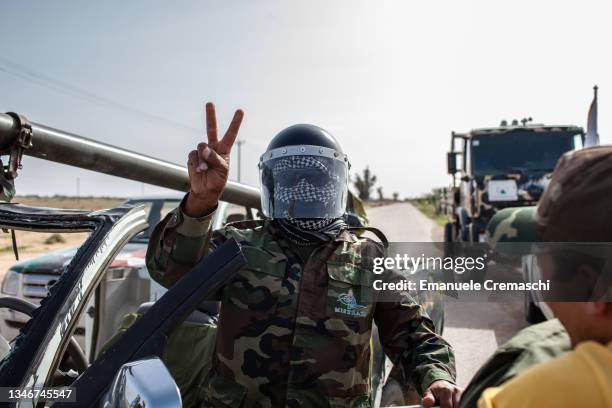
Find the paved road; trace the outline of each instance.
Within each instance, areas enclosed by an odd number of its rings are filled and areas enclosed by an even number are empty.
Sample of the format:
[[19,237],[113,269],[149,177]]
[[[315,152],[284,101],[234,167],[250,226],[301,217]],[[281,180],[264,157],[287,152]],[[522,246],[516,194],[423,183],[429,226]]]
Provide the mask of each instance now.
[[367,210],[371,225],[381,229],[385,234],[390,242],[425,242],[436,241],[441,238],[435,237],[440,229],[432,220],[422,214],[419,210],[409,203],[399,203],[373,208]]
[[[526,326],[523,316],[522,304],[505,302],[462,302],[446,302],[445,309],[445,323],[444,336],[454,348],[457,362],[458,381],[461,386],[465,386],[479,368],[500,344],[504,342],[517,331]],[[386,234],[390,242],[421,242],[440,241],[442,236],[440,227],[409,203],[400,203],[391,205],[369,209],[368,213],[372,226],[379,228]]]

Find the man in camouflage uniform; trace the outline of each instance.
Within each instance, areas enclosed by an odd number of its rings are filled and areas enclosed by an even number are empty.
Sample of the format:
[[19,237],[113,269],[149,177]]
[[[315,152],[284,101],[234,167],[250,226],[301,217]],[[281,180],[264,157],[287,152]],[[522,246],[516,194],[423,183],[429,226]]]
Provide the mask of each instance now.
[[566,330],[556,318],[523,329],[496,350],[494,354],[475,374],[462,394],[459,406],[463,408],[476,408],[478,400],[485,389],[501,385],[535,365],[548,361],[561,355],[571,349],[570,340]]
[[[612,308],[610,288],[610,270],[593,268],[593,253],[599,252],[603,259],[609,258],[609,246],[570,244],[559,246],[558,243],[608,243],[612,241],[612,146],[599,146],[565,154],[559,161],[553,173],[551,183],[536,207],[511,208],[500,211],[492,219],[487,228],[488,243],[498,252],[513,256],[527,252],[536,254],[542,278],[552,279],[553,290],[544,296],[548,306],[558,318],[525,329],[499,349],[491,359],[481,368],[467,388],[460,402],[460,407],[476,407],[481,407],[604,406],[612,401],[612,387],[600,370],[610,372],[611,367],[604,360],[612,361]],[[582,372],[581,359],[600,359],[599,368],[596,363]],[[571,350],[580,344],[576,351]]]
[[[205,385],[205,406],[298,407],[370,407],[370,340],[372,323],[377,322],[384,350],[395,363],[402,364],[424,397],[423,406],[433,406],[436,400],[443,408],[455,407],[459,394],[455,381],[454,357],[451,347],[435,333],[432,322],[415,302],[404,294],[394,302],[370,302],[374,295],[370,284],[372,258],[384,256],[384,248],[374,241],[359,237],[350,231],[340,218],[269,218],[261,222],[244,223],[211,232],[210,221],[227,180],[229,169],[229,154],[242,118],[242,111],[237,111],[226,135],[218,141],[214,105],[207,104],[207,122],[208,144],[202,143],[189,154],[188,164],[191,189],[181,204],[158,225],[152,237],[147,256],[147,264],[152,277],[166,287],[171,286],[216,245],[234,237],[241,245],[248,263],[220,293],[221,307],[213,366]],[[327,163],[338,165],[344,156],[335,140],[321,129],[308,125],[296,125],[277,135],[270,146],[282,139],[286,148],[332,152],[331,159],[303,156],[283,162],[283,170],[294,166]],[[281,188],[279,184],[264,184],[263,188],[275,188],[291,200],[290,213],[295,214],[296,197],[306,197],[305,202],[311,202],[317,189],[300,177],[297,189]],[[341,181],[342,177],[335,175],[323,185],[331,201],[346,205],[341,199],[347,192],[330,187],[331,180]],[[305,174],[314,170],[311,165],[296,174]],[[270,204],[262,194],[264,213]],[[294,142],[295,146],[287,146],[287,139]],[[269,156],[278,150],[269,148]],[[318,138],[321,143],[310,143]]]
[[[557,318],[530,326],[522,330],[501,346],[495,352],[479,370],[474,376],[462,394],[460,404],[460,408],[476,408],[481,394],[486,388],[499,386],[533,366],[550,360],[559,356],[571,349],[570,340],[566,330]],[[535,206],[502,209],[496,213],[487,226],[487,241],[493,250],[504,255],[514,257],[524,255],[529,243],[539,242],[540,238],[533,226],[533,218],[536,211]]]

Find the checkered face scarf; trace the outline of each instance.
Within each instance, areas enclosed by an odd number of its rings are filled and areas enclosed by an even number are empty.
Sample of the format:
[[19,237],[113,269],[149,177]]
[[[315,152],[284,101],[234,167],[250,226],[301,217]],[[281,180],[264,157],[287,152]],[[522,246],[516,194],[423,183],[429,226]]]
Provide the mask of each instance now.
[[[336,195],[336,189],[333,181],[335,177],[324,163],[311,156],[292,156],[278,161],[274,166],[272,171],[275,178],[287,171],[305,169],[311,170],[313,169],[321,171],[330,181],[324,185],[320,186],[314,185],[305,178],[301,178],[295,185],[288,187],[276,182],[274,190],[274,199],[280,202],[289,203],[293,201],[312,202],[320,202],[325,204],[334,199]],[[307,225],[312,226],[312,222]]]
[[335,220],[331,219],[304,219],[288,218],[287,221],[291,224],[303,230],[312,231],[316,231],[320,230],[329,225]]
[[279,219],[275,220],[283,234],[289,241],[300,246],[310,246],[317,245],[323,242],[331,240],[340,234],[347,226],[345,222],[341,217],[337,219],[324,220],[318,219]]

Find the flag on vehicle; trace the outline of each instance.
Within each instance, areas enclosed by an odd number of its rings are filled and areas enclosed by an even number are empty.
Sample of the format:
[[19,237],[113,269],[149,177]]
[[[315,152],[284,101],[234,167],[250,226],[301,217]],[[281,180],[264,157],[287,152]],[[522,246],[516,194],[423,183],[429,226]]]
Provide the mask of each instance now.
[[594,96],[593,100],[589,109],[587,123],[587,131],[584,143],[585,147],[599,145],[599,136],[597,130],[597,108],[598,110],[597,95],[598,87],[594,85]]

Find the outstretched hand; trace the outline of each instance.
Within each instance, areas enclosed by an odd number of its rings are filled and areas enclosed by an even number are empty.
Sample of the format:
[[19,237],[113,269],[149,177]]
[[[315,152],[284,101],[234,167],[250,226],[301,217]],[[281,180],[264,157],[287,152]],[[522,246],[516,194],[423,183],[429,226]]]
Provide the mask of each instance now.
[[216,120],[215,107],[210,101],[206,106],[206,123],[208,143],[199,143],[196,150],[191,151],[188,156],[188,170],[190,182],[190,190],[184,210],[188,216],[199,217],[211,211],[216,205],[227,183],[229,172],[230,153],[237,136],[244,114],[242,110],[237,110],[224,136],[219,140]]

